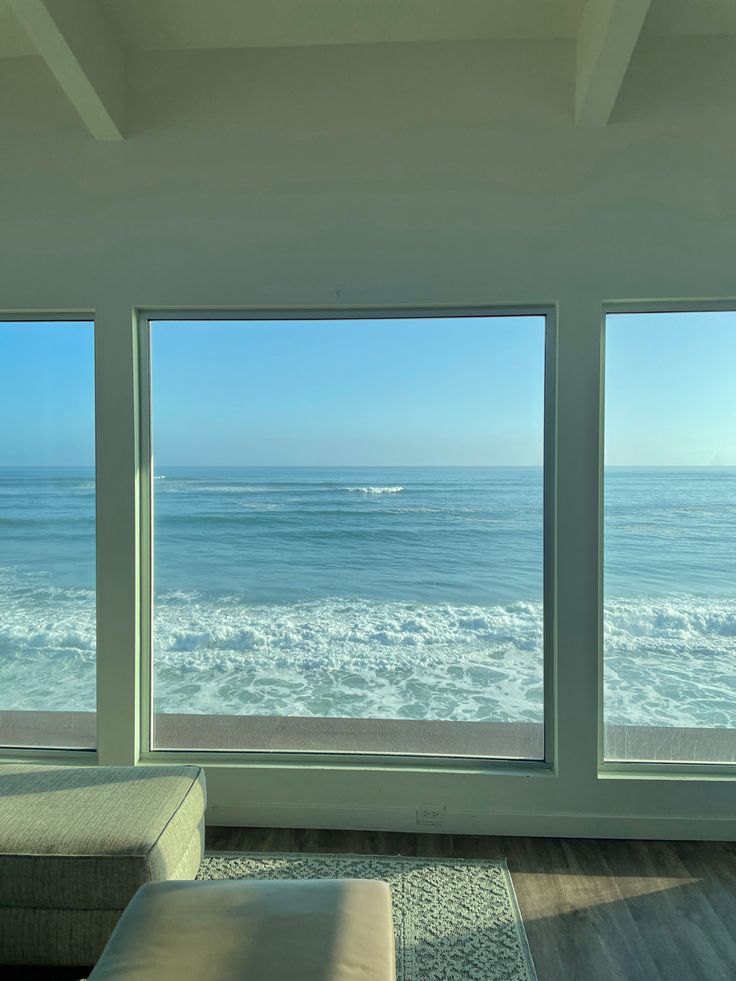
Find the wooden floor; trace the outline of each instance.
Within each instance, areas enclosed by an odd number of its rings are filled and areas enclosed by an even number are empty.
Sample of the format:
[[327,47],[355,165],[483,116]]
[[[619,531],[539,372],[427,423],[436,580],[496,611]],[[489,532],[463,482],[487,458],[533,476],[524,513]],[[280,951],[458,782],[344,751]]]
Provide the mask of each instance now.
[[507,858],[540,981],[736,981],[736,845],[728,843],[613,841],[529,838],[507,838],[330,831],[211,828],[206,842],[211,850],[344,852],[433,857]]
[[[611,841],[400,834],[376,832],[211,828],[207,835],[207,848],[226,851],[343,852],[434,857],[507,858],[540,981],[736,981],[736,843]],[[43,969],[37,972],[4,969],[1,978],[77,980],[84,972]]]

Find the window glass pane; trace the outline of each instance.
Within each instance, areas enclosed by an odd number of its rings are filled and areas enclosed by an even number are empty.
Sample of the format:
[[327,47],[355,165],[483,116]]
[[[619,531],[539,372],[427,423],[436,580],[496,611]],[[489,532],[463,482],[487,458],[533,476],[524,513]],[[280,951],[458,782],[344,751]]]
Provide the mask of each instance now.
[[154,745],[159,748],[191,748],[357,752],[534,758],[543,757],[543,428],[545,323],[542,317],[270,322],[159,322],[152,324],[152,436],[154,456]]
[[94,748],[95,742],[95,509],[93,328],[91,323],[0,323],[0,745],[18,747]]
[[605,691],[605,756],[613,760],[717,762],[736,761],[736,412],[736,313],[693,313],[618,315],[607,318],[606,349],[605,590],[604,623]]

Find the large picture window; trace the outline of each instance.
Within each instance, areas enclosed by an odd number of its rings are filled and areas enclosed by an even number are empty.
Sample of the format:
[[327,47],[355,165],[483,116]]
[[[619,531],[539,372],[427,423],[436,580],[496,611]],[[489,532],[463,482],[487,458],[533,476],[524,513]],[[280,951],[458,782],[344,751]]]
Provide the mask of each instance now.
[[736,316],[735,312],[618,314],[607,318],[606,342],[605,597],[604,609],[605,755],[609,760],[719,763],[736,761],[736,384]]
[[239,321],[154,321],[150,325],[153,552],[153,748],[180,749],[386,753],[537,759],[544,758],[544,472],[545,318],[541,316]]
[[95,513],[93,324],[85,322],[0,322],[0,746],[86,749],[95,747]]

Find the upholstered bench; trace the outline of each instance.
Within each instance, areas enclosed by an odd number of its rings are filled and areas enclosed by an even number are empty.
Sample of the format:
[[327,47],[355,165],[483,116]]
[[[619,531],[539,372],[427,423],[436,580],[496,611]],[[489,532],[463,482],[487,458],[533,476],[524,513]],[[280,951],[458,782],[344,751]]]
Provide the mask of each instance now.
[[203,771],[194,766],[122,767],[0,764],[0,964],[92,965],[96,962],[120,915],[140,886],[153,880],[190,879],[196,875],[203,852],[205,787]]
[[231,880],[221,881],[153,883],[140,889],[120,920],[88,981],[260,981],[393,981],[395,977],[394,940],[389,887],[385,882],[362,880]]

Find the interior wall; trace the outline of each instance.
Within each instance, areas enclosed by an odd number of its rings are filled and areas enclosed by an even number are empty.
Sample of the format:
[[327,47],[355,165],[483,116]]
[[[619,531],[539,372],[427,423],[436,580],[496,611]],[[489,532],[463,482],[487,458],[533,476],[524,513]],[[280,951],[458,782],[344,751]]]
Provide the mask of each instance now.
[[416,804],[440,800],[449,808],[446,830],[736,836],[731,777],[600,777],[597,772],[600,332],[602,304],[616,300],[736,297],[736,99],[736,38],[645,40],[638,47],[610,125],[597,130],[574,127],[574,47],[568,42],[478,42],[134,54],[130,57],[127,139],[119,144],[93,141],[38,57],[0,60],[0,310],[96,310],[98,410],[98,572],[101,762],[131,762],[138,757],[137,706],[119,695],[138,685],[134,654],[139,642],[134,308],[439,306],[549,304],[558,308],[557,720],[555,770],[547,774],[331,768],[209,765],[210,819],[218,823],[270,823],[354,827],[414,828]]
[[556,300],[567,291],[609,297],[728,291],[736,190],[734,186],[736,39],[712,38],[641,42],[608,128],[578,129],[573,123],[574,49],[566,42],[421,44],[234,51],[145,53],[131,56],[126,141],[94,142],[39,58],[0,61],[0,111],[3,284],[9,277],[17,295],[61,286],[71,305],[106,295],[153,303],[229,303],[335,303],[366,303],[486,302],[490,299]]

